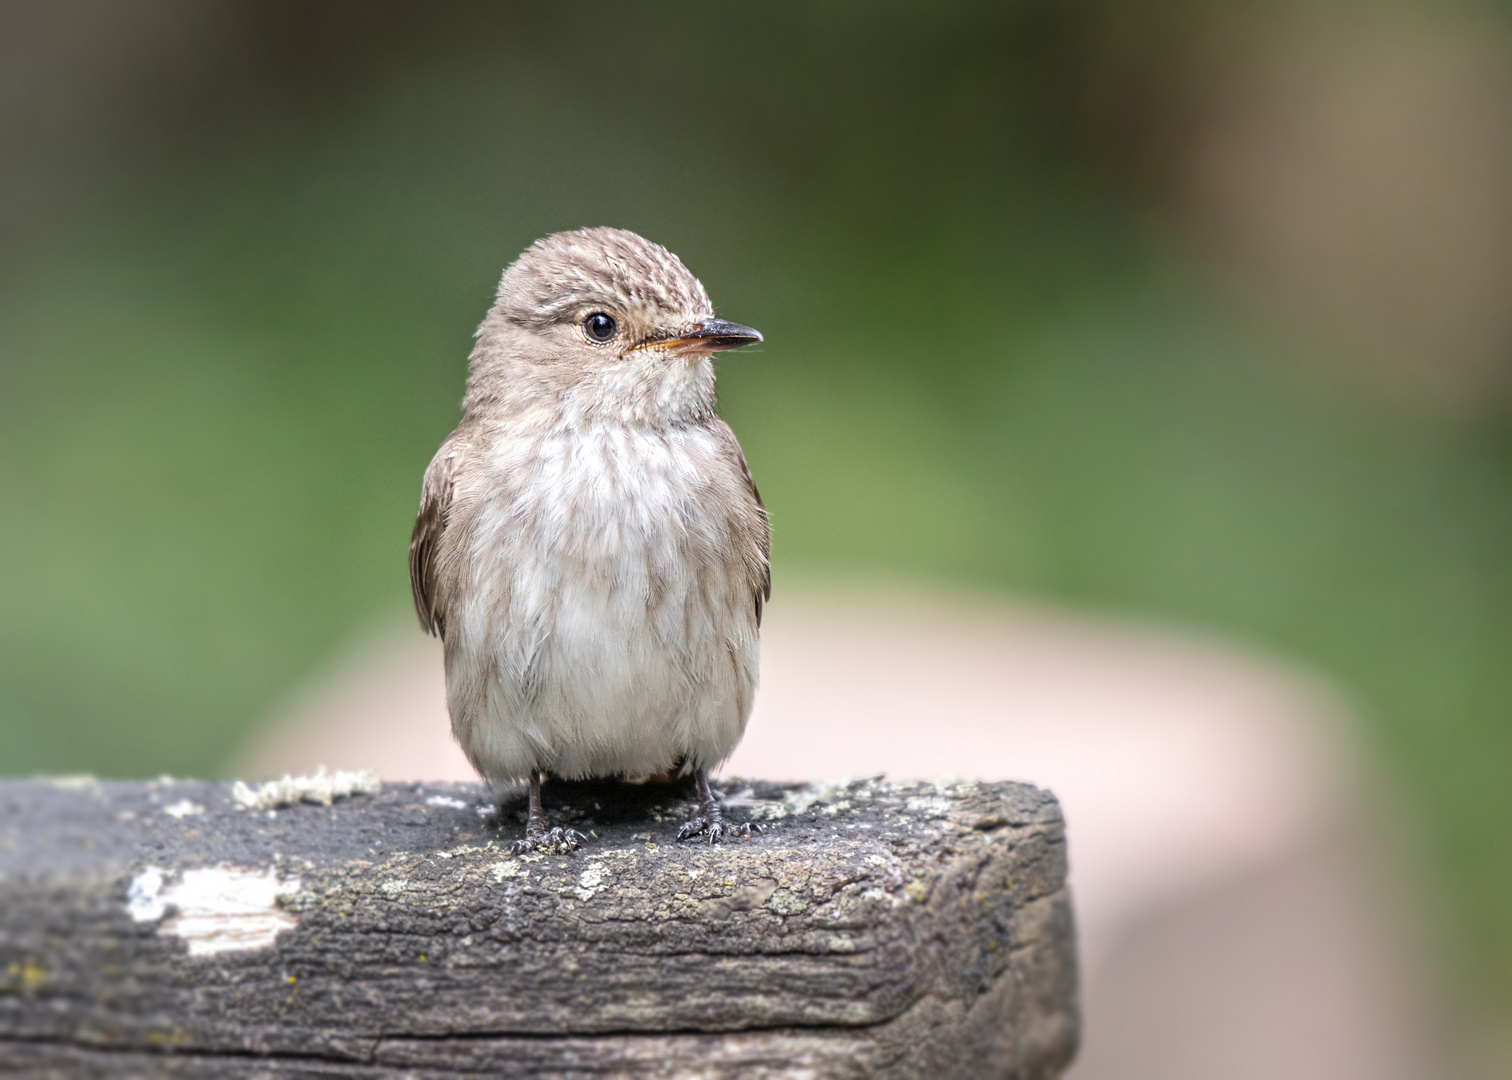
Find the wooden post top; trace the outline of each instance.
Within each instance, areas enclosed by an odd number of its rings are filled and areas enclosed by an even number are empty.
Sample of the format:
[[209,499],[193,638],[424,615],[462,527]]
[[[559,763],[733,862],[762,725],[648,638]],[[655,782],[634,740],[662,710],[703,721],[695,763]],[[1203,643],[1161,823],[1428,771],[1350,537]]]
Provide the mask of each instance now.
[[258,789],[200,781],[104,782],[82,779],[0,782],[0,1071],[8,1075],[339,1076],[428,1075],[702,1077],[1055,1077],[1069,1061],[1077,1040],[1076,969],[1063,822],[1053,795],[1025,784],[724,783],[731,818],[761,821],[765,833],[716,845],[672,840],[692,804],[686,785],[549,782],[547,815],[588,835],[589,845],[571,855],[510,855],[524,812],[519,795],[497,803],[480,784],[381,784],[345,775]]

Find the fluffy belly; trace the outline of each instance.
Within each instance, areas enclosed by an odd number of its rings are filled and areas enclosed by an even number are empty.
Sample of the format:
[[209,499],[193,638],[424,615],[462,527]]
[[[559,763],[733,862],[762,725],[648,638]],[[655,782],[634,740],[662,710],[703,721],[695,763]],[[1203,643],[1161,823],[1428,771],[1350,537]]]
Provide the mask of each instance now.
[[732,751],[742,734],[756,687],[759,651],[750,584],[709,494],[667,480],[648,491],[610,492],[600,503],[561,481],[540,484],[538,501],[520,497],[481,516],[446,634],[448,700],[455,734],[474,767],[491,779],[519,779],[539,768],[569,778],[660,772],[682,762],[692,768],[715,765]]

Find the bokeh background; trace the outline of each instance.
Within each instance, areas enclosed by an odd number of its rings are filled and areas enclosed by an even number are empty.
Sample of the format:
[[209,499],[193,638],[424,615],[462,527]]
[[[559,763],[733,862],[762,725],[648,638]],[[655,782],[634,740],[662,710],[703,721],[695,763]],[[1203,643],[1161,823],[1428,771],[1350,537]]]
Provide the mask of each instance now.
[[223,774],[250,727],[354,634],[407,608],[404,556],[421,470],[455,420],[470,339],[504,264],[541,233],[611,223],[665,242],[702,278],[723,314],[762,328],[767,345],[721,363],[721,403],[775,512],[774,563],[781,569],[895,571],[1212,629],[1313,666],[1353,697],[1382,777],[1466,1069],[1494,1076],[1512,1062],[1512,263],[1512,14],[1502,4],[1235,0],[562,4],[131,0],[4,0],[0,29],[0,773]]

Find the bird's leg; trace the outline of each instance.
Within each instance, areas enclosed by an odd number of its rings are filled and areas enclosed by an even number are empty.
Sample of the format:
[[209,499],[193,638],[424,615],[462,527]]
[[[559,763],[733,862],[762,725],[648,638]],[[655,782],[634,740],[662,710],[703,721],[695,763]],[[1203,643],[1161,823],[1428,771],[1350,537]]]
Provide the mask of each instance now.
[[513,854],[522,855],[541,849],[550,853],[566,853],[586,842],[586,837],[574,829],[557,827],[548,830],[541,804],[541,787],[542,773],[532,769],[529,786],[528,813],[525,838],[514,843],[512,847]]
[[706,769],[701,768],[695,773],[699,800],[698,814],[680,828],[677,839],[684,840],[706,834],[711,845],[729,836],[751,837],[754,833],[763,831],[762,826],[748,822],[737,825],[727,825],[723,819],[719,802],[709,783]]
[[532,770],[529,782],[528,805],[528,813],[526,835],[526,842],[538,842],[544,835],[546,831],[541,801],[541,775],[537,770]]

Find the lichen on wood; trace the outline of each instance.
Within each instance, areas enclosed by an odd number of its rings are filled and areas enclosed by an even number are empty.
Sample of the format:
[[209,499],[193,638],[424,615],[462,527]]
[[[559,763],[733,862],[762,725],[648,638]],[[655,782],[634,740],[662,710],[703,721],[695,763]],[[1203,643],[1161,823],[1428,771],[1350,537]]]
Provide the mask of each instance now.
[[678,784],[548,783],[548,814],[588,835],[589,844],[571,855],[510,855],[524,809],[517,797],[498,805],[479,784],[390,784],[325,805],[246,808],[226,784],[166,780],[152,783],[0,782],[0,1073],[24,1075],[321,1075],[1054,1077],[1071,1058],[1077,1035],[1075,962],[1062,816],[1049,793],[1020,784],[727,783],[731,817],[760,820],[765,832],[717,845],[672,841],[692,793]]

